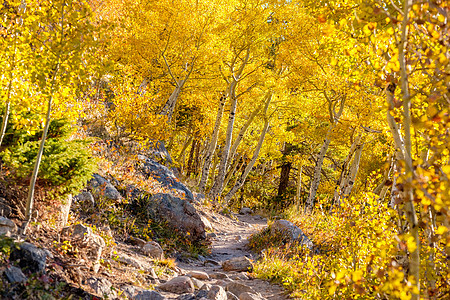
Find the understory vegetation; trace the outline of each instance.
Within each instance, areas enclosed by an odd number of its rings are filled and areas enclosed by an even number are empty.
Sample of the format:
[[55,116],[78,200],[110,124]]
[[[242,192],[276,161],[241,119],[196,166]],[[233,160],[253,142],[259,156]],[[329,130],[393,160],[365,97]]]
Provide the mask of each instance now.
[[[141,155],[159,162],[192,190],[201,205],[228,214],[247,206],[273,220],[283,218],[295,223],[316,245],[311,251],[294,242],[270,235],[268,229],[253,236],[249,246],[261,256],[252,270],[256,276],[283,284],[295,299],[445,299],[450,297],[450,114],[450,52],[449,3],[445,0],[226,0],[4,0],[0,8],[0,194],[13,209],[11,214],[22,226],[21,233],[38,232],[43,224],[56,232],[58,215],[69,197],[79,194],[96,172],[117,185],[122,200],[99,197],[92,208],[75,202],[67,224],[91,224],[112,247],[114,242],[106,227],[120,235],[160,241],[169,253],[181,249],[186,257],[208,254],[208,240],[194,243],[184,234],[150,218],[147,208],[152,195],[170,192],[154,178],[142,175]],[[0,241],[0,259],[5,263],[10,241]],[[131,202],[130,186],[144,192]],[[70,245],[57,244],[65,255],[73,255]],[[173,265],[169,259],[161,265]]]

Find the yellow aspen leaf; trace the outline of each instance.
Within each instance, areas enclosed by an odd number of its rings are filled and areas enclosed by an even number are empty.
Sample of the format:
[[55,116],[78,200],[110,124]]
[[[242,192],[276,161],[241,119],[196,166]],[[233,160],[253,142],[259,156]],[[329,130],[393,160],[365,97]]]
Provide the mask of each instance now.
[[440,225],[436,231],[437,232],[435,233],[440,235],[444,234],[448,231],[447,227],[441,225],[441,227]]
[[411,252],[415,251],[417,247],[413,236],[408,236],[407,240],[406,240],[408,251]]

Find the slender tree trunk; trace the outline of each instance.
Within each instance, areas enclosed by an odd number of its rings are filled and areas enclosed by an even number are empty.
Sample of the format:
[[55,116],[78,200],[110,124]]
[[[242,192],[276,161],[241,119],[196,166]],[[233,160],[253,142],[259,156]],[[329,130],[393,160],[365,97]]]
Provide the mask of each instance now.
[[179,163],[180,161],[181,173],[185,168],[185,154],[188,147],[192,142],[194,137],[192,135],[188,137],[182,149],[178,158]]
[[280,176],[280,180],[277,193],[277,196],[280,197],[284,196],[286,193],[289,182],[289,178],[291,169],[292,167],[292,163],[290,162],[284,162],[281,168]]
[[340,203],[340,196],[342,192],[342,186],[341,186],[348,172],[347,168],[356,150],[356,149],[360,142],[362,135],[361,133],[353,142],[351,146],[348,154],[342,165],[342,169],[341,172],[340,177],[336,185],[334,193],[334,199],[333,203],[338,205],[339,207]]
[[165,104],[161,112],[162,115],[166,115],[168,119],[168,122],[170,122],[174,111],[177,100],[178,99],[182,89],[182,85],[178,85],[178,83],[175,87],[174,91],[173,91],[168,100]]
[[272,93],[270,93],[270,97],[268,97],[265,106],[264,111],[265,121],[263,129],[261,133],[260,138],[254,152],[253,156],[251,160],[248,164],[243,173],[236,183],[227,194],[224,198],[226,205],[234,195],[244,184],[246,179],[257,159],[259,155],[261,149],[267,132],[269,127],[269,119],[267,115],[268,108],[270,104],[272,97]]
[[300,202],[301,193],[302,183],[302,171],[303,165],[301,165],[299,169],[299,173],[298,177],[296,193],[296,198],[297,212],[300,212],[301,203]]
[[414,240],[415,248],[410,254],[409,258],[410,276],[412,276],[417,292],[412,292],[412,300],[420,300],[420,245],[418,219],[413,202],[414,196],[413,186],[414,174],[412,159],[411,124],[411,115],[410,110],[411,102],[405,53],[408,41],[408,31],[409,15],[413,2],[412,0],[405,0],[403,4],[403,18],[400,33],[400,40],[398,48],[398,59],[400,66],[400,78],[401,88],[403,95],[403,116],[405,151],[405,169],[406,183],[404,186],[405,202],[405,210],[410,227],[410,232]]
[[262,131],[258,144],[254,152],[253,156],[251,160],[244,171],[244,172],[233,187],[232,188],[227,194],[224,199],[226,204],[227,203],[228,203],[234,195],[244,184],[246,179],[257,159],[265,138],[265,136],[268,130],[269,126],[269,122],[268,118],[266,118],[263,130]]
[[345,185],[341,191],[341,197],[348,197],[353,189],[354,183],[356,179],[357,173],[359,169],[360,159],[361,157],[364,144],[360,144],[357,148],[355,152],[355,156],[352,163],[351,167],[349,171],[349,175],[346,181]]
[[195,156],[193,164],[193,172],[195,176],[198,176],[198,170],[200,163],[200,153],[201,143],[199,140],[196,145],[195,152]]
[[194,163],[194,159],[195,151],[197,143],[197,140],[194,140],[191,145],[191,147],[188,160],[187,167],[187,171],[186,175],[188,178],[193,171]]
[[11,61],[11,66],[9,74],[9,78],[10,78],[8,86],[8,90],[7,94],[5,110],[2,121],[0,132],[0,147],[1,147],[6,131],[7,126],[10,113],[11,101],[11,95],[13,79],[13,73],[15,66],[15,61],[17,46],[16,39],[17,41],[17,34],[19,33],[16,33],[14,39],[14,49]]
[[[235,173],[236,169],[239,164],[240,161],[243,156],[243,154],[241,153],[238,158],[235,159],[232,166],[231,167],[226,176],[224,183],[224,187],[226,187],[228,185],[229,181],[234,173]],[[244,162],[241,163],[244,164]]]
[[244,136],[247,130],[251,124],[257,114],[258,114],[262,107],[262,105],[260,105],[253,111],[247,120],[240,130],[231,148],[229,158],[230,156],[229,162],[232,163],[238,147]]
[[224,108],[226,101],[226,95],[223,95],[220,100],[218,111],[212,135],[211,141],[205,155],[201,178],[199,184],[199,192],[204,193],[205,188],[210,170],[211,164],[217,144],[219,133],[221,121],[223,116]]
[[[233,75],[231,80],[226,79],[228,84],[227,92],[228,90],[227,96],[230,97],[231,105],[227,128],[225,144],[222,153],[221,160],[219,166],[218,174],[214,182],[213,186],[209,192],[208,196],[215,202],[217,202],[218,198],[221,194],[223,189],[223,185],[225,178],[229,157],[232,139],[232,134],[234,127],[234,121],[235,121],[238,98],[236,94],[236,90],[237,86],[250,57],[250,50],[251,49],[247,48],[245,57],[237,72],[234,71],[234,62],[231,67],[231,72]],[[234,58],[237,59],[239,54]]]
[[[40,145],[36,159],[35,164],[30,182],[27,199],[26,206],[25,217],[25,221],[22,228],[22,232],[25,236],[31,219],[34,202],[34,197],[35,187],[39,169],[43,154],[44,150],[45,142],[48,134],[48,130],[51,122],[51,115],[53,96],[54,89],[56,81],[57,73],[59,72],[61,61],[61,50],[59,50],[56,59],[56,64],[54,69],[49,91],[49,96],[47,104],[46,122],[44,128],[41,139]],[[61,33],[60,46],[64,45],[63,44],[63,40],[65,36],[64,31],[64,16],[65,2],[64,2],[61,9]]]
[[229,151],[231,146],[232,133],[234,126],[235,117],[237,105],[237,98],[233,96],[232,100],[230,112],[227,129],[226,139],[224,147],[222,152],[221,161],[220,161],[218,174],[211,190],[209,193],[210,198],[217,202],[218,198],[222,191],[226,173],[226,167],[227,167]]
[[312,211],[317,191],[320,181],[323,162],[327,151],[331,141],[329,135],[334,127],[330,127],[328,131],[327,135],[321,148],[314,170],[314,176],[312,181],[311,184],[309,196],[306,203],[306,207],[311,211]]
[[[0,135],[0,148],[6,132],[6,128],[8,123],[8,120],[10,112],[10,99],[9,101],[10,93],[10,89],[12,88],[9,88],[8,95],[8,101],[7,99],[5,110],[2,121]],[[11,83],[10,81],[10,85],[11,87]]]
[[332,122],[328,131],[325,138],[318,157],[314,171],[314,176],[311,182],[310,192],[306,204],[305,208],[310,211],[314,210],[313,209],[317,191],[319,186],[322,168],[323,162],[327,151],[331,141],[331,134],[334,128],[338,122],[341,115],[343,111],[345,100],[344,96],[340,101],[340,107],[338,112],[336,112],[332,109],[332,105],[331,101],[327,98],[329,102],[330,112],[330,119]]

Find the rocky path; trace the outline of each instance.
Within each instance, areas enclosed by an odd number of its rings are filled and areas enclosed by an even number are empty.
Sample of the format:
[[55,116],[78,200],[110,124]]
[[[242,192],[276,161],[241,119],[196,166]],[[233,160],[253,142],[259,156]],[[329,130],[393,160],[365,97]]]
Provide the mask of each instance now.
[[[255,259],[254,255],[246,247],[248,242],[247,238],[252,234],[260,230],[267,225],[267,220],[257,215],[236,215],[237,219],[228,218],[221,215],[214,215],[210,219],[215,235],[212,239],[211,254],[201,260],[182,263],[178,263],[178,267],[188,276],[197,277],[194,281],[197,289],[202,288],[197,285],[207,284],[203,289],[211,289],[215,285],[223,286],[225,290],[235,290],[237,294],[242,290],[248,289],[249,293],[240,296],[236,299],[268,299],[277,300],[290,299],[286,296],[286,292],[280,286],[272,284],[266,281],[252,278],[244,271],[236,271],[224,270],[222,264],[231,259],[236,259],[244,257],[251,259]],[[168,293],[162,293],[169,299],[180,299],[179,295]],[[205,299],[220,299],[220,297],[213,298],[211,295]],[[185,299],[202,299],[197,297]]]

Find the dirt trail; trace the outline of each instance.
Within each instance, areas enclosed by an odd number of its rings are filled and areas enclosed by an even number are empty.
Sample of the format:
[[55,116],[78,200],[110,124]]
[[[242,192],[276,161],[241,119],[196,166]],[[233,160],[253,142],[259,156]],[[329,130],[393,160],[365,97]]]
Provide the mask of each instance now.
[[[234,281],[239,282],[251,287],[265,298],[273,300],[280,300],[289,299],[286,295],[286,291],[278,285],[271,284],[267,281],[256,279],[235,279],[236,272],[227,272],[222,269],[220,265],[215,265],[209,262],[212,260],[221,263],[231,258],[245,256],[251,259],[255,259],[254,255],[246,247],[248,242],[247,238],[252,234],[260,230],[268,224],[266,219],[256,215],[236,215],[238,221],[231,218],[216,214],[209,218],[217,236],[212,238],[211,253],[204,262],[200,261],[185,263],[178,263],[179,267],[187,272],[192,271],[203,271],[209,274],[216,272],[226,273],[229,277],[234,278]],[[210,284],[214,284],[215,280],[211,280]]]

